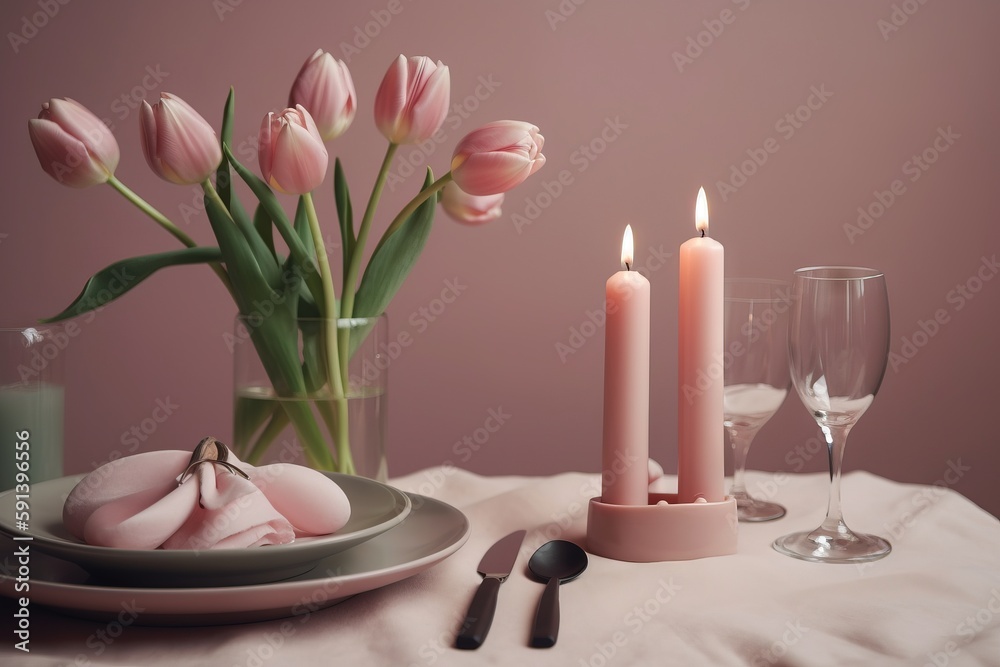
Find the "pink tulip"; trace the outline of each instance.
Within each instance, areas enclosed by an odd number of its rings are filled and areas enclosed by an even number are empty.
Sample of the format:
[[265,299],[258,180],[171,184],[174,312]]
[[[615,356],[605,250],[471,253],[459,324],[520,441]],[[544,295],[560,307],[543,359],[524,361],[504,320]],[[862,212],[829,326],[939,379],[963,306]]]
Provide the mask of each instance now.
[[484,224],[500,217],[502,213],[501,205],[504,199],[504,193],[482,196],[470,195],[453,183],[449,183],[443,189],[440,203],[448,215],[458,222],[470,225]]
[[51,100],[43,105],[38,118],[29,120],[29,135],[42,169],[60,183],[72,187],[83,188],[108,181],[117,167],[120,157],[119,147],[113,134],[101,120],[82,105],[70,98]]
[[203,182],[216,170],[222,159],[222,152],[216,133],[206,120],[181,98],[165,92],[160,94],[160,101],[151,106],[144,100],[141,107],[140,124],[143,153],[150,168],[160,177],[175,184],[195,184]]
[[406,58],[401,54],[388,69],[376,95],[375,102],[375,122],[380,132],[393,144],[419,143],[427,140],[439,129],[448,113],[450,100],[450,78],[449,69],[439,61],[435,63],[425,56]]
[[265,180],[273,187],[281,192],[293,194],[304,194],[312,191],[324,181],[328,162],[328,153],[316,124],[309,112],[300,104],[293,108],[287,108],[279,114],[268,113],[263,120],[259,135],[259,164]]
[[356,95],[352,78],[345,63],[334,58],[331,54],[318,49],[304,64],[297,75],[289,96],[289,108],[301,103],[312,116],[324,140],[332,140],[344,133],[352,123],[356,112]]
[[545,140],[537,127],[527,122],[515,121],[497,121],[486,125],[466,135],[456,146],[451,163],[451,169],[454,181],[464,191],[473,195],[487,195],[505,192],[519,184],[545,164],[545,158],[541,151]]

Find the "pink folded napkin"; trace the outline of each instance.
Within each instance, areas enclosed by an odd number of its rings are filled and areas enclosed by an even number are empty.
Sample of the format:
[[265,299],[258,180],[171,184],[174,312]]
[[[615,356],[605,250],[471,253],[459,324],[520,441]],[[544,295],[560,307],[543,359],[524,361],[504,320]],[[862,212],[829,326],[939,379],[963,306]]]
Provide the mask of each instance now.
[[337,484],[319,472],[301,466],[280,463],[257,467],[241,462],[230,451],[227,461],[248,475],[247,480],[222,465],[204,460],[185,474],[193,457],[190,452],[169,450],[144,453],[119,459],[101,466],[81,480],[71,492],[63,508],[63,523],[73,535],[91,545],[133,549],[193,549],[238,548],[290,543],[297,537],[331,534],[346,525],[351,513],[350,502]]

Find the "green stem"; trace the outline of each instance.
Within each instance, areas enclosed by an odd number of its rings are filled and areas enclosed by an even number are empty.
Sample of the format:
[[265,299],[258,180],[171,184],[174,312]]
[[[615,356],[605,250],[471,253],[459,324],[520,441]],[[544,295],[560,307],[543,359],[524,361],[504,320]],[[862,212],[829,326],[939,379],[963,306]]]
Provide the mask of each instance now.
[[[389,168],[399,144],[389,142],[374,185],[350,256],[344,259],[346,264],[340,313],[342,318],[352,318],[357,283],[359,276],[361,263],[374,215],[384,187]],[[347,372],[350,354],[350,330],[346,327],[340,334],[339,347],[341,369],[343,374],[342,383],[347,386]]]
[[349,399],[345,396],[333,398],[336,409],[336,415],[335,424],[337,432],[335,436],[336,442],[337,458],[339,462],[338,472],[354,475],[356,472],[350,447],[349,434]]
[[415,196],[399,213],[393,220],[384,233],[376,247],[376,252],[383,246],[391,235],[397,231],[414,212],[417,208],[421,205],[431,196],[435,194],[453,180],[452,173],[449,171],[431,184]]
[[337,316],[336,303],[329,261],[314,204],[310,193],[305,193],[302,197],[305,205],[306,215],[313,238],[318,266],[324,287],[323,294],[324,332],[327,345],[326,355],[328,366],[328,377],[333,397],[344,397],[344,386],[339,366],[339,358],[337,343]]
[[323,325],[327,347],[325,355],[328,363],[328,379],[336,411],[335,427],[333,435],[337,452],[338,471],[349,474],[356,474],[350,448],[348,403],[345,389],[347,385],[346,376],[346,368],[340,368],[340,355],[338,351],[338,322],[332,276],[327,253],[314,204],[310,193],[304,193],[303,198],[307,218],[313,238],[320,274],[324,285],[323,296],[325,319]]
[[352,318],[357,281],[360,271],[360,267],[372,221],[385,184],[387,174],[398,145],[390,142],[379,171],[360,226],[355,244],[349,260],[344,282],[341,306],[341,316],[345,318]]
[[254,442],[238,443],[247,445],[247,452],[241,452],[246,462],[252,465],[258,465],[262,456],[276,438],[289,423],[289,417],[283,406],[276,402],[271,417]]
[[[113,175],[108,179],[108,184],[183,244],[188,247],[197,247],[197,243],[177,226]],[[209,265],[232,296],[233,289],[226,270],[218,263],[213,263]],[[222,206],[226,211],[229,208]]]

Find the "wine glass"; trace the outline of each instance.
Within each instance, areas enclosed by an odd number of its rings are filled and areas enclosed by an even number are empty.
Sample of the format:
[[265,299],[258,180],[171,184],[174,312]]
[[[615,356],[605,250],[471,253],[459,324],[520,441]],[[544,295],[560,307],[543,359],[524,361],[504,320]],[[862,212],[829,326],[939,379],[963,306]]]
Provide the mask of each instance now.
[[754,498],[746,489],[744,475],[747,454],[756,434],[781,406],[788,393],[790,381],[787,353],[788,312],[791,304],[791,286],[785,281],[741,278],[725,280],[725,318],[724,425],[728,431],[734,452],[733,483],[728,494],[737,500],[738,520],[752,522],[768,521],[784,516],[786,509],[778,504]]
[[830,470],[830,491],[827,515],[820,527],[812,531],[789,534],[774,541],[773,547],[782,554],[813,562],[852,563],[871,561],[884,557],[892,550],[888,541],[878,536],[855,533],[847,527],[842,514],[840,488],[842,462],[846,440],[851,429],[872,403],[884,375],[889,347],[889,307],[884,274],[873,269],[854,267],[828,266],[799,269],[795,274],[789,337],[789,362],[792,381],[799,396],[820,427],[828,446]]

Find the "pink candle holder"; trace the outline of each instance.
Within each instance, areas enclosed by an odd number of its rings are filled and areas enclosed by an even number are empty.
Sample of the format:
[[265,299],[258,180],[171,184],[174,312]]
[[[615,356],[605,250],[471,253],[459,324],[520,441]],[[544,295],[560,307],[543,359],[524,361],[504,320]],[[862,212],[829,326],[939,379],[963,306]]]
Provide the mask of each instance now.
[[588,513],[587,548],[592,554],[617,560],[635,562],[652,562],[695,559],[734,554],[737,549],[738,521],[736,500],[732,496],[717,502],[678,503],[676,494],[649,493],[647,505],[619,505],[604,503],[600,497],[591,498]]

